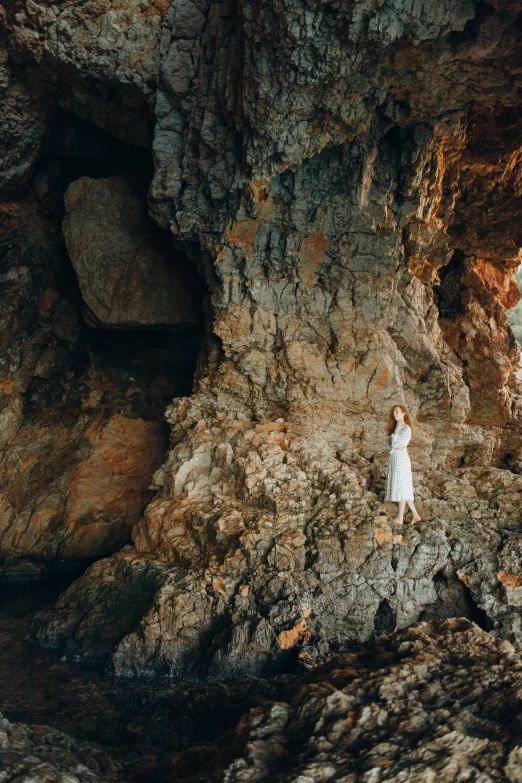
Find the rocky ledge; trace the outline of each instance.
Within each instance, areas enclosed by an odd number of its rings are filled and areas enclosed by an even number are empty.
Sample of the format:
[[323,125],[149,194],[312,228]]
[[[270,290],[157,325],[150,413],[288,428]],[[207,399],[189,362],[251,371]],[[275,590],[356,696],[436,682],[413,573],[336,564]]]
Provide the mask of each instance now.
[[[190,458],[183,442],[174,449],[161,473],[167,489],[192,477],[192,491],[214,492],[206,502],[180,501],[174,506],[160,495],[148,508],[145,519],[135,530],[135,544],[91,566],[50,611],[38,614],[33,623],[32,638],[61,651],[64,661],[108,660],[112,670],[119,675],[167,674],[173,676],[256,674],[313,666],[348,643],[369,640],[377,633],[401,628],[419,620],[467,616],[492,633],[511,640],[521,638],[522,558],[519,515],[522,496],[522,476],[494,468],[460,468],[450,477],[434,473],[423,476],[423,521],[416,526],[391,524],[380,498],[382,477],[372,492],[363,486],[365,480],[344,462],[314,451],[310,442],[288,441],[285,424],[257,425],[223,419],[218,424],[201,422],[195,426],[201,444]],[[220,447],[210,448],[220,426]],[[261,499],[270,485],[270,506]],[[239,487],[244,501],[234,503]]]

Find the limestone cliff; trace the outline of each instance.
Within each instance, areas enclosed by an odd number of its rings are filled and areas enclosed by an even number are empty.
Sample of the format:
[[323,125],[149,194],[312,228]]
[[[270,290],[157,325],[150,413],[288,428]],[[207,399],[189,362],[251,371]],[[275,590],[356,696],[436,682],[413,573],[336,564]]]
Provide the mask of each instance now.
[[[140,437],[146,444],[158,406],[150,402],[152,368],[133,396],[126,387],[99,403],[105,380],[93,356],[73,378],[91,391],[63,404],[82,434],[102,416],[126,420],[125,453],[135,459],[143,493],[153,470],[155,495],[142,516],[145,495],[118,516],[103,497],[97,512],[106,528],[119,519],[106,547],[114,552],[132,523],[132,544],[94,565],[65,593],[52,613],[38,617],[33,634],[74,661],[109,657],[116,673],[232,673],[315,664],[347,642],[424,619],[467,615],[505,637],[521,637],[522,388],[516,374],[520,353],[505,312],[521,297],[514,278],[522,244],[520,61],[522,4],[516,0],[289,2],[162,2],[23,4],[9,0],[0,13],[4,34],[3,99],[5,108],[3,188],[7,199],[36,214],[75,268],[83,302],[77,309],[92,327],[174,329],[177,340],[199,333],[201,346],[192,389],[171,390],[169,451],[159,468],[161,445],[138,458]],[[34,519],[7,495],[5,554],[55,553],[103,555],[91,517],[70,511],[76,480],[65,472],[57,511]],[[416,497],[424,520],[418,529],[391,527],[382,500],[386,455],[385,418],[392,403],[407,403],[417,424],[411,446]],[[36,357],[24,376],[23,392],[6,387],[5,408],[10,428],[4,464],[10,466],[30,419],[19,401],[33,382]],[[89,473],[88,461],[106,465],[100,440],[68,442],[67,456]],[[83,550],[69,532],[74,519],[87,520],[90,536]],[[43,315],[36,334],[49,329],[44,292],[30,299]],[[140,207],[131,229],[126,219],[146,190],[151,225]],[[44,475],[57,469],[40,449],[30,455]],[[58,359],[46,354],[48,379],[60,375]],[[125,242],[105,235],[114,220]],[[10,347],[26,336],[10,329]],[[38,441],[42,406],[33,413]],[[38,549],[26,536],[40,529]],[[64,437],[57,423],[52,443]]]

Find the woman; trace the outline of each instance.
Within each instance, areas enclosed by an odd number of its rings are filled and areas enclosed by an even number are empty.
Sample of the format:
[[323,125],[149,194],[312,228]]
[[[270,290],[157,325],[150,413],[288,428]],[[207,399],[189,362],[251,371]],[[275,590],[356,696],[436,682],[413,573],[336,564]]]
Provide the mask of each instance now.
[[412,421],[406,406],[397,405],[391,408],[388,418],[387,431],[391,444],[389,453],[386,489],[384,501],[398,502],[398,516],[392,521],[402,525],[406,502],[414,516],[412,525],[422,520],[413,503],[414,498],[410,457],[407,451],[407,447],[412,435]]

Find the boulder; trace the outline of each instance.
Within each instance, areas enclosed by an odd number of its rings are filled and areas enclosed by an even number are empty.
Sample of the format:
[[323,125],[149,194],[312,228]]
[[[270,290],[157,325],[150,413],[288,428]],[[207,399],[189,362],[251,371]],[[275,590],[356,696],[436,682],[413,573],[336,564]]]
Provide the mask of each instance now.
[[201,298],[196,276],[187,259],[174,249],[172,242],[154,225],[148,215],[146,200],[133,187],[129,178],[121,176],[96,179],[83,177],[69,185],[64,197],[66,213],[63,222],[63,230],[68,251],[77,275],[83,299],[86,319],[92,326],[112,328],[165,327],[196,331],[201,319]]

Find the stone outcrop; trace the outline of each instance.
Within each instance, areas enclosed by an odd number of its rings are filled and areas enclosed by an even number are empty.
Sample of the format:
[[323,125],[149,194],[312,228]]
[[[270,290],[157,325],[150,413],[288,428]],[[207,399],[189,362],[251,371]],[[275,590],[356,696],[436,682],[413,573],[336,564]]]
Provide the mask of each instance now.
[[76,741],[62,732],[47,726],[29,726],[19,723],[11,723],[0,714],[0,774],[6,783],[14,782],[25,783],[32,781],[48,781],[52,783],[106,783],[116,779],[117,768],[108,754],[91,743]]
[[[61,109],[73,112],[127,144],[151,145],[154,166],[148,191],[149,214],[204,274],[210,292],[206,332],[191,396],[179,394],[166,413],[171,429],[170,452],[153,477],[157,494],[133,529],[131,545],[92,567],[34,627],[34,636],[74,660],[110,656],[114,670],[122,674],[205,670],[215,675],[315,664],[350,639],[368,640],[375,631],[405,626],[421,618],[467,614],[500,635],[519,639],[519,573],[522,449],[522,389],[517,373],[520,351],[505,315],[520,297],[513,275],[520,263],[520,15],[519,0],[433,2],[268,3],[141,3],[113,9],[100,0],[87,11],[75,0],[55,8],[33,5],[22,15],[9,3],[1,13],[10,55],[6,68],[18,80],[39,70],[43,106],[37,116],[50,132]],[[382,500],[386,456],[385,419],[394,403],[407,403],[416,423],[411,449],[416,497],[424,522],[416,529],[394,528]],[[81,220],[73,231],[72,195],[88,186],[97,192],[122,173],[111,171],[104,180],[74,176],[64,229],[74,264],[106,279],[107,264],[90,253]],[[14,126],[13,182],[30,175],[35,143],[21,144]],[[144,599],[136,600],[131,573],[151,576]],[[96,318],[111,325],[130,323],[120,314]],[[128,619],[104,633],[117,614]],[[115,286],[94,286],[110,295]]]

